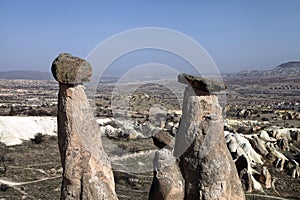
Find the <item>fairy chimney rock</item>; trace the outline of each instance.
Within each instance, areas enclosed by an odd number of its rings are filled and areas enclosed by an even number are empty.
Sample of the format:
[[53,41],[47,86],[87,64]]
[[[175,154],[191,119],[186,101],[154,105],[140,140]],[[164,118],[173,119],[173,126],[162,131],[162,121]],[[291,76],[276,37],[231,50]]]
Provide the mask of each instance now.
[[244,200],[245,198],[241,183],[234,163],[230,154],[227,148],[224,136],[222,110],[217,97],[214,93],[225,89],[224,84],[210,80],[186,74],[179,74],[178,81],[187,85],[184,92],[183,104],[181,121],[179,127],[175,140],[174,156],[180,158],[179,166],[185,182],[185,200],[193,200],[198,199],[215,200],[219,199],[228,200],[232,199],[239,200]]
[[63,170],[63,178],[61,190],[61,200],[78,200],[87,199],[104,200],[109,199],[116,200],[115,185],[110,161],[102,146],[100,129],[94,117],[93,113],[90,109],[89,103],[82,84],[82,82],[89,81],[92,74],[92,70],[90,64],[83,59],[65,53],[60,55],[53,61],[52,68],[53,77],[59,82],[58,107],[57,121],[58,125],[58,140]]

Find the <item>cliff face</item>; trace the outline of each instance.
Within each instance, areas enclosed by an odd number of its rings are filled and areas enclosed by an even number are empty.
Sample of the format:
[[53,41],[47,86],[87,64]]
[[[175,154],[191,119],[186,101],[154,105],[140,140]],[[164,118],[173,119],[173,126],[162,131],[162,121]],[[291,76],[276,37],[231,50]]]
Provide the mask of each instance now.
[[300,76],[300,62],[296,61],[291,62],[283,63],[269,70],[251,70],[243,71],[238,73],[230,74],[225,74],[222,76],[225,82],[232,83],[230,82],[235,82],[235,80],[242,80],[242,84],[243,82],[250,83],[256,83],[265,79],[266,80],[270,80],[268,81],[275,82],[279,80],[277,79],[283,80],[287,80],[297,78]]

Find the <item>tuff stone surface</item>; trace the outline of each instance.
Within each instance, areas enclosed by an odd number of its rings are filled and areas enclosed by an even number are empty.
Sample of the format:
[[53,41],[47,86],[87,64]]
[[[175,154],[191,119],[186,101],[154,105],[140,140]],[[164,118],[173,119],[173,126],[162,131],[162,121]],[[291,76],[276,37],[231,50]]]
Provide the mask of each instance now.
[[[58,113],[57,117],[58,127],[58,140],[63,170],[63,178],[61,192],[61,199],[65,200],[74,199],[91,199],[100,200],[109,199],[116,200],[115,186],[111,164],[107,155],[102,148],[101,135],[99,127],[90,109],[87,97],[85,93],[83,85],[72,85],[69,84],[59,83],[58,106]],[[70,64],[65,60],[65,66],[72,67],[73,62],[71,58]]]
[[62,53],[53,61],[51,69],[52,73],[54,77],[59,83],[70,84],[80,84],[84,82],[89,82],[92,74],[92,69],[90,64],[86,61],[85,60],[67,53]]
[[181,173],[176,160],[172,153],[169,149],[161,149],[156,152],[154,160],[154,176],[149,195],[149,200],[184,200],[184,181],[182,177]]
[[[185,90],[183,105],[183,112],[178,132],[176,133],[174,156],[180,158],[180,169],[185,181],[185,195],[184,199],[189,200],[201,199],[210,200],[224,199],[228,200],[232,199],[239,200],[245,199],[244,193],[237,172],[235,165],[227,148],[224,136],[223,123],[221,112],[221,108],[215,95],[209,95],[197,96],[194,91],[196,90],[207,90],[208,86],[205,82],[198,81],[197,84],[188,84]],[[202,80],[195,77],[189,80],[193,81]],[[216,85],[212,88],[219,88]]]
[[271,175],[266,166],[264,166],[259,177],[260,182],[267,188],[271,188],[272,186],[272,180]]
[[251,192],[253,191],[253,182],[251,178],[251,172],[248,171],[248,167],[250,164],[245,156],[246,155],[241,155],[235,162],[235,163],[239,177],[241,181],[242,187],[244,191]]

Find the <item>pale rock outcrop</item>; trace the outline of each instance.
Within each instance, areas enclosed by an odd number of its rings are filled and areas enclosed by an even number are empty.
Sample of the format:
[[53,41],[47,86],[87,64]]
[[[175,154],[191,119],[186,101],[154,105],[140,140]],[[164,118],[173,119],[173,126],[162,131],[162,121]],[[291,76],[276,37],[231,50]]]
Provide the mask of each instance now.
[[294,160],[292,160],[292,167],[291,171],[290,169],[292,178],[299,178],[300,176],[300,170],[299,163]]
[[237,158],[237,159],[235,162],[236,167],[243,187],[244,191],[251,192],[253,191],[253,184],[251,171],[252,171],[251,167],[246,155],[244,154]]
[[272,186],[272,182],[271,175],[266,166],[264,166],[259,177],[260,182],[267,188],[271,188]]
[[236,150],[237,156],[239,156],[245,153],[246,154],[248,159],[250,160],[251,166],[254,166],[258,164],[263,164],[262,158],[253,148],[249,141],[243,134],[233,133],[228,133],[226,137],[227,142],[229,149],[231,153],[235,152],[234,149],[233,149],[230,147],[234,145],[238,145],[238,146]]
[[254,149],[258,152],[259,152],[260,155],[266,156],[268,153],[267,148],[266,150],[265,142],[256,135],[253,135],[250,140],[250,142]]
[[180,167],[185,183],[185,195],[184,199],[188,200],[203,199],[207,200],[220,199],[224,199],[228,200],[233,199],[237,200],[241,199],[245,199],[244,193],[237,172],[236,168],[229,152],[226,146],[223,130],[223,121],[221,113],[221,108],[219,104],[218,97],[211,92],[217,92],[224,89],[223,85],[216,82],[193,76],[184,74],[180,74],[178,78],[179,82],[187,84],[184,94],[183,108],[183,112],[178,131],[176,135],[174,153],[175,157],[180,157]]
[[73,56],[69,54],[60,54],[54,61],[52,65],[52,72],[54,77],[59,83],[58,106],[58,117],[57,115],[59,148],[61,156],[61,160],[63,169],[63,179],[61,191],[61,199],[93,199],[97,200],[116,199],[115,186],[111,165],[109,160],[102,147],[101,134],[97,123],[93,116],[84,89],[82,82],[90,80],[91,72],[91,67],[89,63],[82,59]]
[[[248,192],[252,192],[254,190],[258,190],[262,192],[263,192],[263,188],[261,184],[254,178],[254,175],[258,175],[261,173],[259,173],[253,168],[251,167],[255,165],[254,159],[252,154],[247,154],[245,151],[245,141],[249,141],[245,138],[241,138],[243,137],[243,135],[235,133],[231,133],[227,131],[225,131],[225,137],[228,148],[233,158],[240,178],[242,183],[243,189]],[[253,148],[252,151],[256,151]],[[251,148],[253,147],[248,147]]]
[[274,142],[277,140],[275,139],[270,137],[268,133],[266,132],[268,131],[262,130],[258,132],[258,137],[264,141],[265,142],[270,142],[270,141]]
[[274,144],[269,142],[267,142],[266,145],[268,152],[269,152],[266,157],[270,159],[268,160],[274,161],[274,157],[277,160],[275,164],[275,168],[280,171],[283,171],[284,169],[285,162],[289,160],[287,157],[276,149]]

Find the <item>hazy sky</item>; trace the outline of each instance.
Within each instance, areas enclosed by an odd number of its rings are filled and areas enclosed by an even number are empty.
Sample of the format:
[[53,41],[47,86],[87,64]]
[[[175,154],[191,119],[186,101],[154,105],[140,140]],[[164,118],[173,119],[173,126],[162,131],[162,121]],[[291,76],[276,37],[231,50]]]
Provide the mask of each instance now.
[[300,60],[300,0],[256,0],[184,1],[143,1],[139,0],[117,1],[78,1],[8,0],[0,0],[0,70],[21,70],[26,69],[48,71],[54,58],[61,52],[68,52],[81,57],[86,57],[95,46],[110,36],[129,29],[144,27],[161,27],[173,29],[183,33],[193,38],[205,48],[217,65],[221,72],[236,72],[247,69],[269,69],[287,61]]

